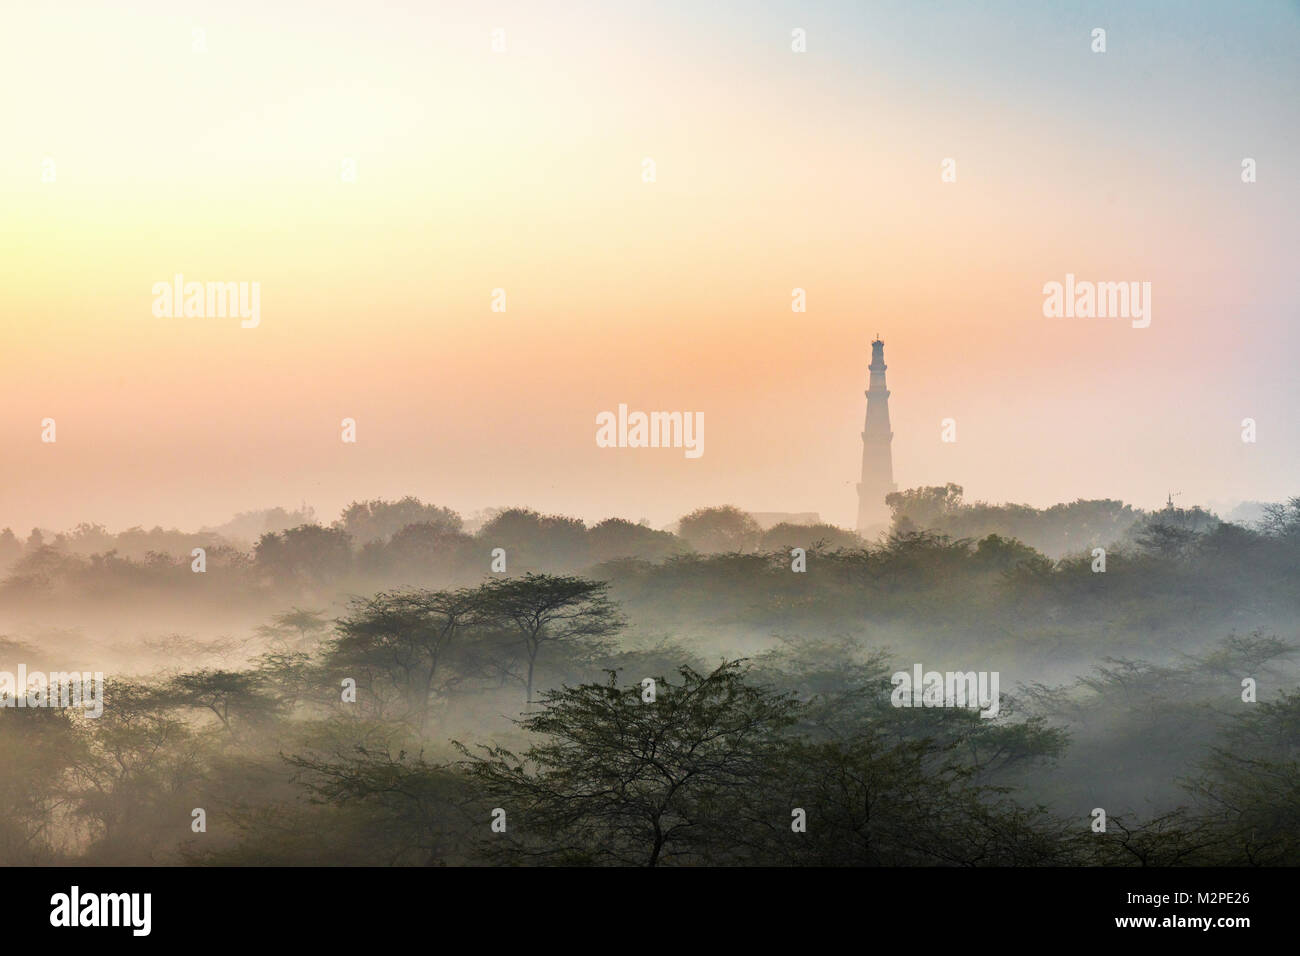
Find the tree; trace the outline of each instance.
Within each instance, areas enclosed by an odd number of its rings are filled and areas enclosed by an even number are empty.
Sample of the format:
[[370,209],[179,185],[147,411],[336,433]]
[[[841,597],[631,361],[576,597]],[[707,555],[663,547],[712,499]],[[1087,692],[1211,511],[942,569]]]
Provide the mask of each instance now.
[[220,526],[202,528],[200,533],[215,534],[225,539],[240,542],[256,541],[265,533],[275,533],[306,524],[316,524],[314,510],[306,505],[292,512],[280,507],[240,513]]
[[1164,521],[1157,516],[1146,523],[1135,534],[1135,541],[1145,551],[1169,560],[1184,555],[1197,537],[1196,532],[1188,528]]
[[[21,559],[15,562],[4,585],[5,589],[17,596],[28,597],[48,594],[57,590],[70,589],[88,563],[82,557],[64,554],[49,546],[41,546],[33,550],[26,551]],[[34,530],[33,535],[40,534]]]
[[1235,857],[1223,862],[1235,864],[1296,866],[1300,861],[1300,691],[1281,694],[1276,701],[1260,701],[1235,718],[1225,736],[1203,765],[1201,775],[1187,786],[1203,800],[1205,806],[1198,821],[1211,824],[1224,843],[1235,847]]
[[973,556],[974,560],[981,566],[1000,571],[1010,571],[1025,563],[1035,567],[1041,566],[1044,556],[1032,548],[1015,539],[1006,538],[996,534],[990,534],[977,542]]
[[480,602],[478,591],[462,589],[454,591],[407,590],[381,593],[351,602],[351,613],[338,623],[340,635],[331,646],[327,660],[331,666],[350,665],[375,671],[386,677],[416,714],[419,728],[425,727],[432,695],[445,692],[465,677],[463,669],[455,668],[452,658],[458,636],[477,618]]
[[118,863],[157,863],[153,850],[171,839],[167,827],[159,827],[160,820],[184,820],[195,800],[205,768],[200,738],[183,721],[167,712],[176,702],[164,689],[132,680],[116,679],[106,684],[103,715],[87,722],[87,752],[74,771],[70,782],[80,817],[90,825],[93,857]]
[[6,527],[0,533],[0,572],[3,572],[22,555],[23,548],[22,544],[14,534],[11,528]]
[[333,526],[344,531],[360,545],[388,539],[408,525],[419,524],[433,525],[443,532],[452,533],[461,531],[462,520],[459,514],[447,508],[423,503],[413,496],[408,496],[393,502],[378,499],[362,502],[353,502],[346,508]]
[[321,585],[332,582],[347,572],[351,565],[351,540],[347,533],[339,529],[307,524],[277,533],[268,532],[261,537],[254,548],[255,560],[258,567],[268,572],[276,584],[283,586]]
[[290,611],[274,616],[270,625],[264,625],[258,629],[261,634],[270,637],[281,637],[296,634],[298,645],[305,644],[312,636],[326,630],[330,626],[323,610],[313,610],[294,607]]
[[45,865],[58,860],[65,850],[59,835],[59,818],[66,810],[70,799],[65,785],[69,770],[85,758],[85,743],[69,711],[45,708],[18,710],[0,706],[0,763],[5,769],[0,775],[0,860],[11,865]]
[[865,544],[864,540],[854,532],[824,523],[808,525],[800,525],[783,522],[774,526],[762,534],[761,545],[766,550],[787,550],[793,547],[801,547],[812,550],[861,549]]
[[169,680],[159,695],[171,707],[183,707],[209,711],[217,717],[223,727],[234,736],[235,730],[234,721],[240,719],[250,722],[260,722],[276,714],[279,708],[279,702],[265,690],[263,676],[255,672],[205,669],[177,675]]
[[636,557],[648,560],[658,560],[683,550],[680,541],[670,532],[660,531],[619,518],[611,518],[599,522],[588,531],[591,556],[594,562],[603,562],[620,558]]
[[921,487],[888,494],[884,500],[892,512],[893,527],[895,531],[903,530],[901,523],[906,519],[910,522],[909,529],[925,530],[938,527],[943,518],[961,507],[963,487],[949,482],[944,486]]
[[697,550],[704,552],[741,552],[753,550],[758,544],[762,534],[761,528],[751,515],[733,505],[697,509],[679,520],[679,535]]
[[463,569],[474,563],[480,564],[484,557],[476,552],[473,537],[451,529],[445,522],[411,523],[391,535],[387,542],[376,540],[369,542],[360,553],[358,565],[367,574],[406,586],[443,583],[464,575]]
[[[767,827],[753,850],[762,862],[827,866],[1041,865],[1069,863],[1060,827],[1041,810],[1026,811],[1007,798],[1001,789],[974,782],[974,770],[957,759],[956,748],[928,738],[900,739],[885,726],[874,726],[853,739],[793,743],[786,753],[783,766],[764,790],[755,791],[753,815]],[[789,840],[790,807],[800,807],[806,812],[807,832]]]
[[1199,537],[1213,530],[1220,523],[1218,519],[1198,506],[1187,509],[1175,508],[1171,504],[1134,525],[1129,533],[1143,551],[1168,559],[1177,559],[1185,556]]
[[542,646],[555,643],[581,643],[593,649],[624,626],[624,620],[616,607],[606,596],[608,584],[576,577],[528,573],[524,576],[489,581],[478,589],[478,601],[484,618],[510,629],[521,639],[527,660],[526,701],[531,706],[536,665]]
[[894,513],[892,529],[895,533],[928,530],[960,538],[980,539],[992,534],[1016,539],[1050,557],[1057,557],[1098,546],[1108,546],[1122,537],[1141,518],[1141,513],[1117,500],[1078,500],[1041,509],[1022,504],[964,503],[961,486],[950,483],[943,486],[920,487],[890,494],[885,498]]
[[1273,538],[1294,540],[1300,537],[1300,496],[1289,498],[1286,503],[1267,504],[1263,508],[1263,515],[1258,523],[1262,533]]
[[476,536],[485,548],[505,548],[515,569],[572,569],[584,567],[588,562],[588,539],[585,524],[579,519],[553,515],[542,515],[532,509],[512,508],[500,512],[484,524]]
[[378,854],[386,865],[408,863],[433,866],[464,862],[465,849],[471,844],[471,825],[463,809],[472,797],[467,791],[470,782],[457,767],[428,761],[423,751],[412,753],[400,748],[395,756],[389,747],[355,745],[349,752],[332,754],[328,757],[296,755],[286,757],[315,802],[362,810],[362,818],[348,821],[350,829],[360,829],[367,855],[357,862],[371,864]]
[[645,702],[640,682],[622,688],[612,670],[606,683],[588,683],[543,694],[542,710],[518,722],[527,731],[544,737],[519,756],[501,747],[483,748],[477,756],[462,746],[467,770],[500,805],[513,808],[518,823],[508,850],[539,861],[657,866],[670,859],[690,862],[711,859],[719,852],[715,841],[729,829],[725,820],[748,790],[764,787],[766,771],[798,706],[792,697],[746,684],[741,661],[730,661],[705,676],[684,666],[676,684],[657,677],[654,702]]

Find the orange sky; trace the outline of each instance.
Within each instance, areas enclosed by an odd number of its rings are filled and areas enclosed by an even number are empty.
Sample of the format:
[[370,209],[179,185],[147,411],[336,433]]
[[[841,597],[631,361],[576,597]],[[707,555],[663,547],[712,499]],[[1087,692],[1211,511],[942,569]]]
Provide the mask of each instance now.
[[[1294,7],[1263,4],[1254,20],[1195,5],[1142,15],[1119,3],[1085,15],[1043,9],[1009,24],[994,11],[827,8],[794,23],[781,9],[724,6],[706,16],[675,2],[632,14],[561,5],[430,6],[330,4],[296,15],[251,4],[139,4],[133,16],[86,5],[17,12],[0,53],[6,143],[0,158],[0,251],[3,255],[0,526],[63,528],[81,520],[194,528],[252,508],[308,502],[328,519],[351,499],[410,494],[464,511],[514,503],[596,519],[613,514],[662,524],[697,506],[728,502],[755,510],[815,511],[835,523],[851,523],[871,335],[885,338],[899,486],[958,481],[970,497],[1044,504],[1081,497],[1119,497],[1149,507],[1179,489],[1188,501],[1279,498],[1297,491],[1297,253],[1300,69],[1284,52],[1300,38]],[[1152,282],[1153,323],[1042,317],[1042,285],[1065,277]],[[595,447],[595,415],[618,407],[704,412],[706,453]],[[180,272],[189,280],[260,282],[261,325],[243,330],[237,318],[155,318],[151,286]],[[1087,36],[1097,16],[1109,25],[1111,50],[1093,55]],[[791,27],[808,29],[809,53],[790,52]],[[1259,182],[1240,182],[1241,157],[1258,158]],[[1258,443],[1240,442],[1241,418],[1258,420]],[[357,419],[358,443],[340,442],[341,418]],[[940,419],[956,418],[958,442],[940,442]],[[792,288],[807,289],[808,312],[790,312]],[[957,159],[957,182],[940,182],[942,158]],[[39,441],[44,417],[57,420],[57,443]],[[357,160],[357,182],[339,181],[344,157]],[[492,289],[506,289],[507,312],[490,312]],[[492,28],[506,29],[507,52],[491,52]],[[642,158],[655,159],[657,182],[642,182]]]

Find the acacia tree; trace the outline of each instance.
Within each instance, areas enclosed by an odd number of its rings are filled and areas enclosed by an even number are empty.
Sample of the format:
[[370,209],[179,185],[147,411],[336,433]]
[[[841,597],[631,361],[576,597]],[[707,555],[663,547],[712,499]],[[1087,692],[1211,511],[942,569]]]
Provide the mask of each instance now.
[[85,723],[85,750],[69,780],[78,814],[88,828],[90,858],[120,863],[157,863],[155,852],[162,852],[169,839],[167,827],[159,828],[159,820],[186,820],[205,775],[211,740],[195,733],[182,718],[169,713],[175,708],[191,706],[167,688],[119,678],[106,685],[103,715]]
[[1196,821],[1220,835],[1225,848],[1221,851],[1229,865],[1271,865],[1294,866],[1300,863],[1300,691],[1282,692],[1276,700],[1256,703],[1234,718],[1221,741],[1203,763],[1201,774],[1186,786],[1202,800]]
[[518,721],[522,728],[545,738],[519,756],[501,747],[483,748],[477,756],[458,744],[467,758],[466,770],[518,822],[508,841],[494,840],[490,846],[540,861],[657,866],[669,858],[689,862],[714,859],[722,852],[717,840],[731,828],[726,819],[744,802],[746,792],[763,786],[774,756],[783,743],[782,730],[792,722],[799,704],[789,695],[745,684],[742,661],[731,661],[704,675],[683,666],[677,684],[658,678],[653,701],[647,700],[641,683],[621,688],[612,670],[606,683],[590,683],[543,694],[541,711]]
[[264,625],[258,628],[258,633],[269,638],[285,638],[296,634],[296,644],[303,646],[315,635],[327,630],[330,624],[323,610],[316,610],[293,607],[290,611],[274,616],[270,625]]
[[387,865],[408,863],[434,866],[466,863],[476,821],[469,820],[464,809],[473,796],[466,791],[470,781],[453,766],[427,760],[423,751],[415,753],[357,746],[351,752],[322,757],[297,755],[285,758],[297,771],[296,777],[316,801],[360,812],[366,846],[364,860],[378,856]]
[[280,702],[266,690],[264,675],[253,671],[233,671],[221,669],[204,669],[172,676],[157,692],[156,697],[161,706],[171,709],[193,709],[209,711],[216,717],[225,730],[235,737],[235,722],[239,720],[251,723],[263,722],[277,715],[281,708]]
[[524,576],[486,582],[477,591],[477,598],[483,621],[506,629],[516,634],[522,643],[527,662],[525,683],[527,705],[532,705],[535,668],[542,646],[555,643],[582,643],[594,647],[623,627],[625,622],[617,607],[606,596],[608,584],[576,577],[529,573]]
[[83,736],[69,711],[45,708],[21,710],[0,707],[0,765],[6,769],[0,776],[0,860],[12,865],[40,865],[59,861],[69,841],[60,831],[59,820],[71,800],[66,785],[69,770],[85,759],[86,747]]
[[462,589],[454,591],[409,590],[386,592],[352,602],[350,615],[337,623],[340,634],[331,646],[328,658],[330,665],[354,665],[381,673],[392,682],[417,715],[418,727],[425,727],[432,694],[448,690],[466,676],[452,662],[458,636],[477,619],[481,600],[476,590]]
[[[763,788],[755,788],[734,815],[732,846],[748,848],[749,861],[764,864],[833,866],[1060,865],[1072,862],[1066,828],[1040,808],[1023,808],[1007,795],[1007,788],[981,785],[957,746],[928,738],[900,739],[896,728],[879,721],[853,737],[825,740],[793,739]],[[791,821],[793,811],[802,810],[803,831],[792,832]]]

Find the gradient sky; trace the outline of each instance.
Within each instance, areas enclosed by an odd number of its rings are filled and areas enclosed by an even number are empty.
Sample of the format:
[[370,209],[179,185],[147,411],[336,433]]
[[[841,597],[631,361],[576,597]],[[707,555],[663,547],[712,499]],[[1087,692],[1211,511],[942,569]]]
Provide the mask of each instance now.
[[[327,520],[352,499],[410,494],[463,511],[517,503],[596,520],[613,514],[661,525],[698,506],[730,502],[757,511],[815,511],[834,523],[852,523],[871,336],[885,338],[899,487],[957,481],[972,498],[1043,505],[1079,497],[1118,497],[1148,508],[1181,490],[1181,503],[1300,495],[1300,57],[1300,7],[1295,3],[348,3],[169,2],[31,4],[8,10],[0,37],[0,252],[6,273],[0,286],[0,526],[65,528],[79,521],[199,528],[252,508],[309,503]],[[704,412],[705,454],[595,447],[595,415],[618,406]],[[1042,286],[1070,272],[1082,279],[1152,282],[1152,323],[1042,317]],[[180,272],[189,280],[261,282],[261,327],[223,318],[154,318],[151,286]],[[1240,182],[1241,158],[1257,159],[1258,183]],[[343,417],[357,419],[358,444],[339,441]],[[57,444],[39,441],[44,417],[57,419]],[[1258,421],[1258,443],[1240,441],[1242,418]],[[340,182],[342,158],[356,158],[358,182]],[[807,289],[808,312],[791,313],[792,288]],[[1090,51],[1092,28],[1108,30],[1106,54]],[[808,53],[790,52],[793,28],[807,30]],[[945,417],[957,419],[958,442],[939,441]],[[957,183],[940,182],[943,158],[957,160]],[[507,289],[507,313],[489,311],[495,287]],[[656,160],[658,182],[641,182],[642,158]],[[489,49],[495,27],[506,30],[507,53]],[[40,181],[45,157],[56,162],[57,182]],[[193,29],[205,30],[207,53],[193,52]]]

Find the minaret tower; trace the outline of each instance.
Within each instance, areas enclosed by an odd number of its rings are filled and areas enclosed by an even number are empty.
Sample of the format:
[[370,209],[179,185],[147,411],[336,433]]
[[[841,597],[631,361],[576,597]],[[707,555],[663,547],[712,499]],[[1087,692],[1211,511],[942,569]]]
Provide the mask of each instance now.
[[869,389],[865,393],[867,403],[864,429],[862,433],[863,449],[861,479],[857,486],[859,501],[857,531],[864,536],[873,536],[887,526],[890,518],[890,510],[883,499],[897,488],[893,481],[891,448],[892,436],[888,406],[889,391],[886,387],[886,365],[883,358],[883,342],[878,335],[873,342]]

